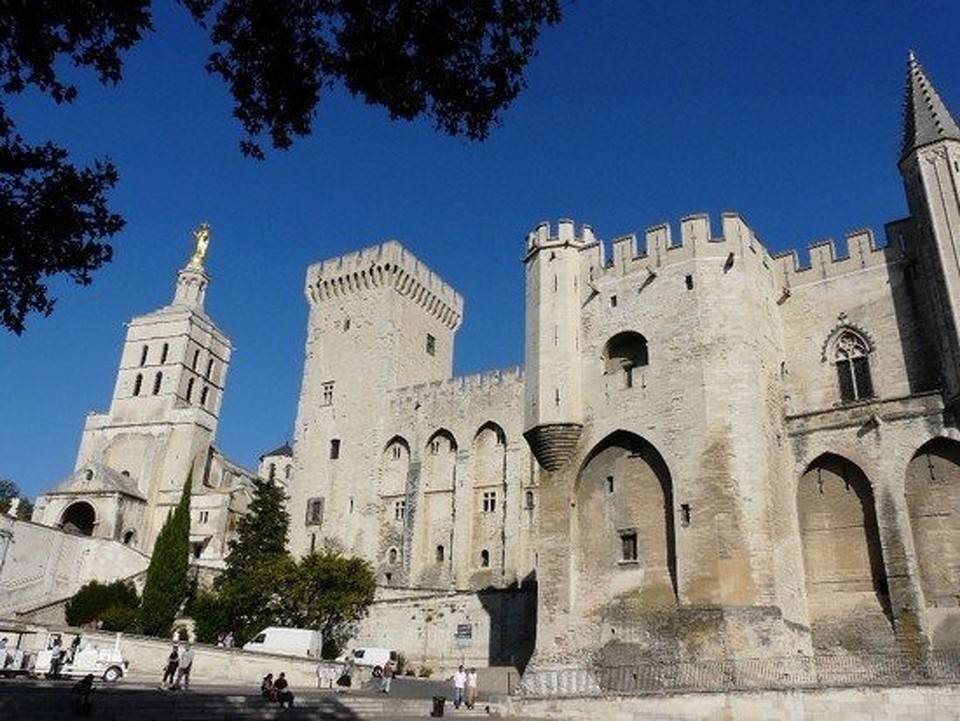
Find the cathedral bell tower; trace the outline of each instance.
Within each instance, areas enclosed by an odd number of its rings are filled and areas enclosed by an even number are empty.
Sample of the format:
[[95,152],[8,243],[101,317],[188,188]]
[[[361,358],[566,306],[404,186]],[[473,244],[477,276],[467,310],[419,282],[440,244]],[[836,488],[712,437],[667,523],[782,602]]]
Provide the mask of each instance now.
[[[204,264],[210,236],[209,225],[203,224],[194,233],[194,250],[186,265],[178,272],[173,300],[169,305],[132,319],[128,324],[109,412],[89,414],[86,420],[73,476],[84,482],[75,489],[89,495],[106,479],[123,485],[127,497],[134,499],[117,512],[124,517],[111,525],[108,536],[133,538],[136,546],[149,553],[168,512],[177,504],[184,482],[192,475],[194,487],[206,483],[231,351],[230,341],[205,313],[203,303],[209,279]],[[93,535],[104,535],[108,514],[98,513]],[[60,519],[50,517],[43,521],[58,524]]]
[[960,129],[912,52],[908,58],[902,145],[899,167],[906,191],[912,226],[911,249],[916,262],[923,317],[928,336],[936,348],[945,400],[949,405],[960,400]]

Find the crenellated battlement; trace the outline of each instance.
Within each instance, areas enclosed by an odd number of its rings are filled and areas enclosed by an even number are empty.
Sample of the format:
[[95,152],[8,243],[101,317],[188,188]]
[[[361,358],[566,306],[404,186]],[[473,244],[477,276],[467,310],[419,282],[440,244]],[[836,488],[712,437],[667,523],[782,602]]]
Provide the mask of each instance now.
[[598,242],[594,235],[591,226],[585,224],[581,226],[580,234],[576,233],[575,222],[569,219],[562,219],[557,223],[556,233],[551,233],[551,227],[549,222],[543,221],[532,231],[527,236],[526,250],[528,256],[537,251],[546,248],[552,248],[566,246],[573,246],[583,248],[594,244]]
[[831,238],[808,245],[810,264],[802,266],[799,253],[793,249],[775,254],[770,253],[761,240],[740,215],[734,212],[725,212],[720,217],[720,236],[713,235],[710,216],[703,214],[688,215],[679,221],[679,239],[675,241],[675,233],[670,224],[663,223],[649,227],[641,238],[632,233],[615,237],[609,243],[609,255],[604,241],[596,237],[588,224],[579,235],[575,233],[573,221],[560,220],[557,235],[551,235],[549,223],[542,223],[526,237],[528,254],[542,248],[560,245],[576,245],[584,255],[584,265],[591,269],[594,278],[609,274],[623,275],[642,270],[653,272],[662,267],[700,257],[720,257],[733,253],[739,256],[748,252],[759,261],[758,265],[774,274],[776,282],[786,288],[843,275],[895,261],[885,245],[878,245],[871,230],[867,228],[858,229],[845,235],[845,254],[838,251],[837,244]]
[[411,299],[453,331],[462,323],[463,299],[457,292],[398,242],[392,240],[385,243],[314,264],[308,268],[305,292],[312,306],[349,296],[359,291],[379,287],[390,287]]
[[394,403],[412,406],[418,403],[433,403],[440,399],[467,396],[481,390],[497,387],[514,387],[522,391],[524,376],[523,367],[513,366],[508,368],[493,370],[452,378],[442,381],[414,385],[395,389],[392,393]]

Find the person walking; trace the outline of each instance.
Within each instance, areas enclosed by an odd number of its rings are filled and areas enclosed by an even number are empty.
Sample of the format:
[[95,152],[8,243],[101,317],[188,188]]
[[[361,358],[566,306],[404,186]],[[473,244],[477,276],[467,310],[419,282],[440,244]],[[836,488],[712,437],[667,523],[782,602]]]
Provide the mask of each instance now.
[[461,704],[464,702],[464,697],[467,675],[462,664],[460,665],[457,672],[454,673],[451,680],[454,688],[454,705],[456,709],[459,709]]
[[476,668],[471,667],[466,676],[466,694],[465,699],[467,709],[473,709],[477,699],[478,693],[478,677]]
[[380,691],[389,695],[392,679],[395,675],[395,671],[391,660],[387,660],[383,668],[380,683]]
[[177,673],[177,679],[174,688],[178,689],[182,687],[184,691],[189,690],[190,673],[192,669],[192,663],[194,659],[194,652],[189,643],[185,643],[184,649],[179,658]]
[[160,686],[161,690],[173,687],[175,681],[177,670],[179,663],[179,653],[177,645],[174,643],[164,666],[164,672]]

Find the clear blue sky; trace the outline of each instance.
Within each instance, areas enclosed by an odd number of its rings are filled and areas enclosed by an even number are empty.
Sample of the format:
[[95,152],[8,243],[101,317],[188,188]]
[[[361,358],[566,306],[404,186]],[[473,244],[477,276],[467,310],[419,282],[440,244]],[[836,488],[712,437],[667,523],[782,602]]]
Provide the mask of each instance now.
[[438,135],[428,122],[391,123],[384,112],[337,92],[322,99],[314,136],[260,163],[239,156],[239,132],[225,88],[201,69],[209,46],[171,0],[157,3],[156,32],[128,57],[122,85],[103,89],[86,76],[78,102],[65,108],[33,95],[11,100],[11,110],[28,141],[54,140],[71,148],[78,162],[109,155],[122,174],[111,200],[129,223],[115,242],[115,260],[86,288],[57,281],[58,308],[50,318],[32,317],[22,338],[0,331],[0,477],[12,478],[32,498],[72,471],[86,413],[108,409],[127,320],[170,302],[176,274],[192,251],[191,231],[203,220],[212,224],[206,311],[235,343],[217,444],[231,458],[253,469],[260,454],[292,439],[305,339],[304,277],[308,264],[394,237],[465,296],[465,322],[456,339],[456,375],[523,364],[523,238],[540,221],[567,217],[590,224],[604,240],[697,212],[739,211],[772,251],[797,248],[868,225],[881,237],[883,223],[906,214],[897,165],[907,51],[912,48],[955,116],[960,113],[959,2],[730,2],[583,0],[568,5],[563,23],[543,36],[524,91],[487,142],[480,144]]

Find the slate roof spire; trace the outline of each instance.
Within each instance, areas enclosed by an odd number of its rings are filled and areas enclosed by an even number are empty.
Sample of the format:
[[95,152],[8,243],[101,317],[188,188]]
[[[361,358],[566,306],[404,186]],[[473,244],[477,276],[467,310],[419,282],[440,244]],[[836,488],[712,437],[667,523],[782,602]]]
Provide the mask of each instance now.
[[919,64],[914,53],[910,51],[908,58],[908,70],[905,91],[903,133],[901,153],[901,160],[918,148],[946,139],[960,140],[960,129],[944,103]]

